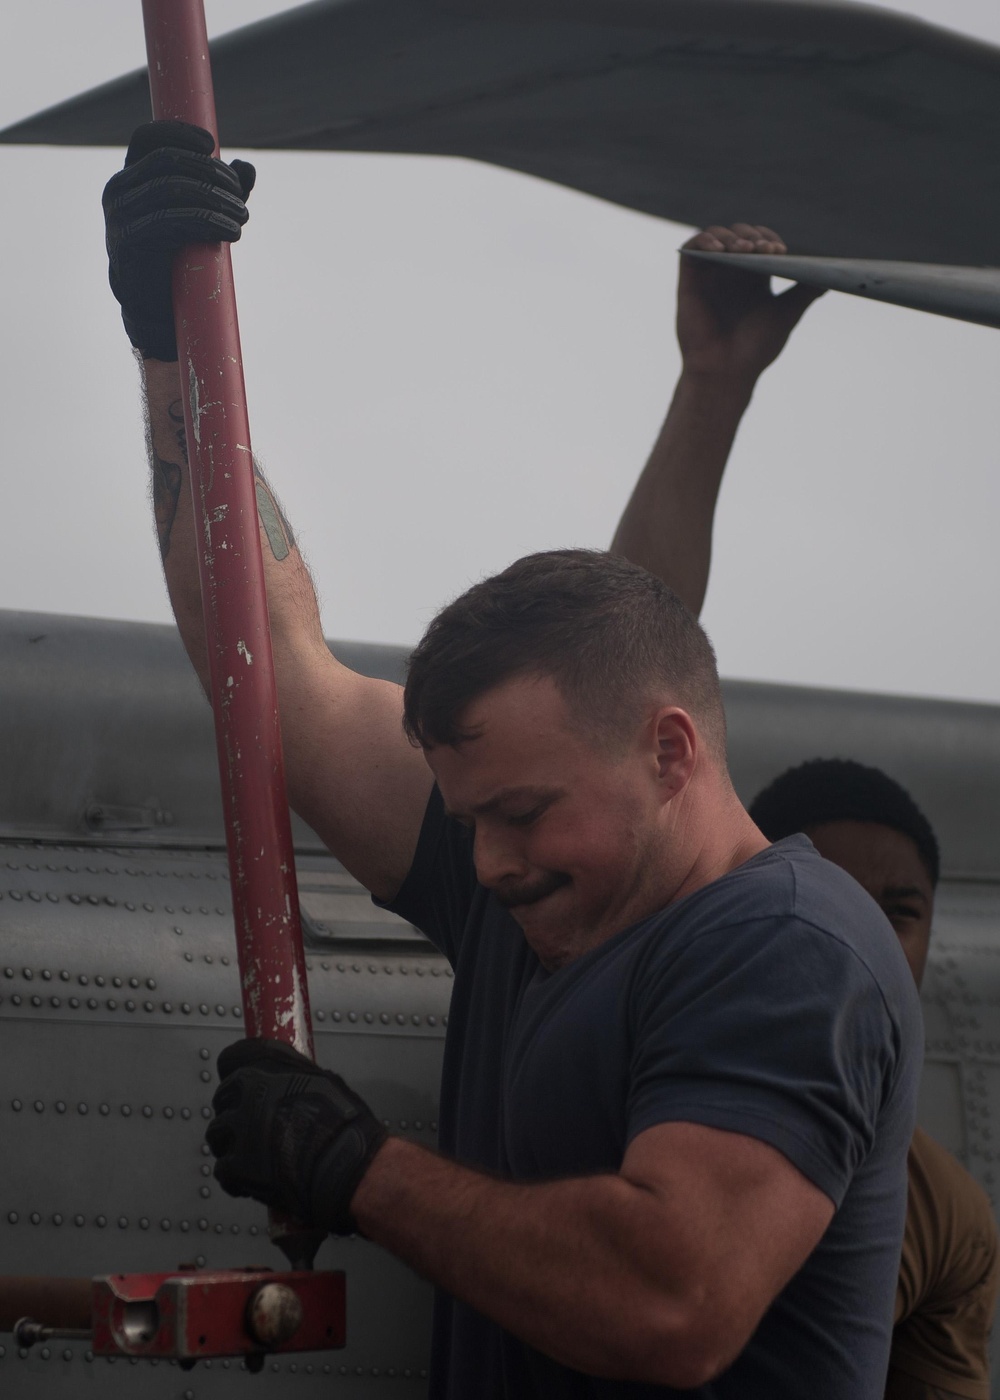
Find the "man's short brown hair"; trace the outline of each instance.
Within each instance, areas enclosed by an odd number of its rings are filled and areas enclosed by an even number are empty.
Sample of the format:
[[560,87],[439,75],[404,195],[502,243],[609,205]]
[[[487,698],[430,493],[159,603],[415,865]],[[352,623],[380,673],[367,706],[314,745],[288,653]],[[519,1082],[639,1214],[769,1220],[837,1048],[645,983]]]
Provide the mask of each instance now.
[[714,650],[697,620],[668,586],[645,570],[617,556],[602,551],[562,550],[529,555],[463,593],[436,616],[410,658],[404,697],[404,726],[413,743],[426,747],[455,744],[470,736],[461,723],[471,701],[516,676],[550,676],[577,718],[603,746],[624,744],[648,703],[663,695],[692,715],[712,753],[725,761],[725,722]]

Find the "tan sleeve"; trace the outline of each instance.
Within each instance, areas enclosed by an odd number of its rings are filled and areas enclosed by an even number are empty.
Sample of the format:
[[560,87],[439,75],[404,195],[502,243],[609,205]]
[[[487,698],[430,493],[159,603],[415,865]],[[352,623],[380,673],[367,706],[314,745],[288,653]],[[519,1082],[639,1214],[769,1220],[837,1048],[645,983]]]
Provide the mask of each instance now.
[[[988,1343],[1000,1276],[997,1231],[990,1202],[980,1187],[952,1155],[917,1128],[908,1158],[909,1192],[890,1364],[890,1394],[902,1396],[908,1393],[902,1379],[908,1377],[964,1400],[990,1400]],[[918,1386],[911,1394],[924,1394]]]

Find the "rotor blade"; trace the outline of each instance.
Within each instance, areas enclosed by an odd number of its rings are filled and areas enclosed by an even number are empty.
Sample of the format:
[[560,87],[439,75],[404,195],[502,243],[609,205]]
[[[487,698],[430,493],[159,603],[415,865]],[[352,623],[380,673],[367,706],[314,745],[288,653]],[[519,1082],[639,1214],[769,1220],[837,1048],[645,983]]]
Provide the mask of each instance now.
[[[806,253],[975,265],[994,261],[1000,209],[996,162],[1000,139],[1000,50],[894,11],[830,0],[316,0],[213,40],[211,51],[221,132],[226,146],[412,153],[473,158],[541,177],[639,211],[697,227],[744,220],[777,228],[787,243]],[[134,73],[1,131],[1,142],[124,145],[144,115],[144,75]]]
[[684,250],[684,256],[736,267],[761,275],[774,276],[991,327],[1000,327],[1000,269],[901,262],[777,255],[735,254]]

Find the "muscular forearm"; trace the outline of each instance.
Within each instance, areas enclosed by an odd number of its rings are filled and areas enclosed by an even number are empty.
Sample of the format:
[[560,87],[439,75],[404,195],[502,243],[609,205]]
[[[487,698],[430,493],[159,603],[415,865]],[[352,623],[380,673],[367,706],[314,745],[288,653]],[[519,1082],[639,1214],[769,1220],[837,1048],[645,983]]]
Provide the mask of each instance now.
[[[181,636],[204,686],[208,684],[206,648],[199,583],[196,530],[178,369],[176,364],[146,359],[143,364],[147,406],[147,430],[155,520],[168,588]],[[280,652],[303,647],[323,647],[322,633],[312,584],[291,532],[268,485],[258,473],[257,502],[269,608],[279,679],[291,669],[281,664]]]
[[650,1192],[615,1174],[528,1185],[505,1182],[474,1172],[399,1139],[387,1141],[355,1194],[352,1207],[363,1232],[436,1283],[556,1360],[592,1375],[674,1385],[694,1384],[722,1364],[708,1357],[698,1326],[706,1311],[695,1298],[701,1263],[680,1228],[671,1239],[666,1271],[662,1206]]
[[725,466],[740,422],[753,393],[753,381],[734,376],[681,374],[666,420],[624,512],[610,548],[662,578],[696,615],[701,610],[708,582],[714,512]]

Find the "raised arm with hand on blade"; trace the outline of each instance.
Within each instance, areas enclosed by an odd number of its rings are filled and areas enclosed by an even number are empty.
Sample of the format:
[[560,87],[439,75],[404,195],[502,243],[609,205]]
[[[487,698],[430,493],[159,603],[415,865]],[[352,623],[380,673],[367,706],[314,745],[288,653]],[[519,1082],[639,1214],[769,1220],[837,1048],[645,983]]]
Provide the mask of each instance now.
[[[723,473],[737,430],[760,375],[781,352],[794,326],[822,290],[798,285],[777,296],[771,293],[768,278],[681,256],[678,289],[677,334],[684,366],[665,422],[623,514],[611,549],[663,578],[697,616],[702,608],[709,574],[713,517]],[[730,228],[711,226],[689,240],[683,248],[712,252],[782,254],[787,250],[779,235],[764,226],[737,224]]]
[[[311,578],[274,495],[258,471],[257,496],[290,802],[353,874],[378,896],[392,896],[408,871],[432,780],[423,758],[402,733],[400,687],[358,675],[338,663],[326,648]],[[171,265],[176,251],[190,242],[236,241],[247,218],[246,198],[254,184],[254,168],[243,161],[230,166],[213,157],[211,135],[182,122],[156,122],[139,128],[131,141],[124,168],[106,186],[104,199],[111,286],[122,307],[124,325],[142,361],[146,394],[153,503],[168,588],[179,630],[202,683],[207,687],[207,659],[198,570],[197,544],[171,302]]]

